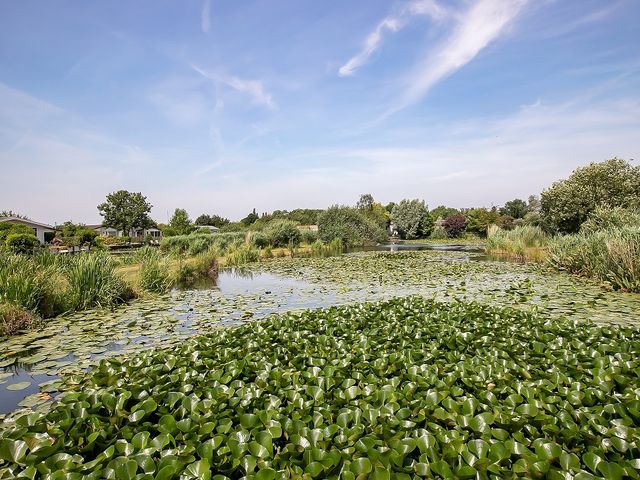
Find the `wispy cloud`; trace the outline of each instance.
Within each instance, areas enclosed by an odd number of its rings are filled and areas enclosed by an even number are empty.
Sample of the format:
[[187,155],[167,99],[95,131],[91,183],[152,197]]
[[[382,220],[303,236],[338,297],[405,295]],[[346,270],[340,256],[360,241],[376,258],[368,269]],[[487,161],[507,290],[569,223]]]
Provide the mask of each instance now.
[[211,0],[204,0],[202,9],[201,14],[201,29],[203,33],[208,33],[210,29],[210,16]]
[[394,113],[419,100],[435,85],[470,62],[487,46],[505,33],[514,20],[526,4],[528,0],[478,0],[466,11],[460,16],[457,24],[449,35],[429,53],[426,57],[408,77],[405,82],[404,94],[399,101],[388,113]]
[[381,21],[371,33],[366,37],[362,50],[350,59],[338,69],[338,75],[343,77],[353,75],[355,71],[364,65],[375,51],[377,51],[381,44],[386,31],[391,32],[395,32],[403,28],[409,21],[411,17],[418,16],[427,16],[435,20],[439,20],[447,16],[447,11],[432,0],[422,0],[409,3],[396,14],[388,16]]
[[204,77],[214,82],[223,84],[230,87],[238,92],[246,94],[251,97],[254,103],[261,105],[270,109],[276,108],[276,105],[270,93],[266,91],[261,81],[257,80],[246,80],[235,76],[209,72],[197,66],[192,64],[191,68]]

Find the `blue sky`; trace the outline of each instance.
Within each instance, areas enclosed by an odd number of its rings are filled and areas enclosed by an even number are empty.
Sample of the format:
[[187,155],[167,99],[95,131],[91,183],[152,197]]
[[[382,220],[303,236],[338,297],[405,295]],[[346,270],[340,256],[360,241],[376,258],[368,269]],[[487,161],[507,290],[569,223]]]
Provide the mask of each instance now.
[[548,0],[280,1],[160,0],[71,2],[22,0],[0,2],[0,209],[14,209],[44,222],[99,222],[96,206],[112,190],[142,191],[154,206],[152,217],[164,223],[175,207],[185,208],[194,217],[205,211],[239,219],[255,207],[259,212],[300,207],[323,208],[335,203],[354,204],[361,193],[370,193],[382,203],[420,197],[433,207],[442,204],[458,207],[499,205],[513,198],[536,194],[580,165],[613,157],[640,158],[640,3],[636,0]]

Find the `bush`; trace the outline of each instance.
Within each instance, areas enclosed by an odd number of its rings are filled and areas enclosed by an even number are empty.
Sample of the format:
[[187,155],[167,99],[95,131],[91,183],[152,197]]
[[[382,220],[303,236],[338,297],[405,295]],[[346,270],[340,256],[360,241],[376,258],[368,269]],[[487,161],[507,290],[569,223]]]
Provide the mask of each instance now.
[[35,318],[32,312],[23,308],[8,304],[0,304],[0,336],[6,336],[13,335],[22,330],[31,329],[35,322]]
[[455,215],[446,218],[442,223],[442,227],[445,231],[447,236],[450,238],[457,238],[463,236],[466,230],[468,223],[467,218],[463,215]]
[[364,215],[358,210],[353,208],[342,206],[333,206],[320,214],[318,219],[319,237],[325,244],[331,242],[335,239],[339,239],[343,246],[348,247],[374,244],[386,241],[387,237],[386,231],[379,225]]
[[435,225],[430,235],[431,240],[432,239],[436,239],[441,240],[449,238],[447,232],[444,227],[440,225]]
[[591,213],[586,221],[580,226],[580,233],[591,234],[599,231],[627,227],[640,227],[640,211],[618,207],[598,207]]
[[317,241],[319,237],[317,232],[309,229],[305,229],[301,230],[301,242],[310,245]]
[[591,277],[610,284],[614,289],[632,292],[640,292],[640,227],[634,226],[614,229],[596,231],[590,234],[582,233],[575,235],[561,236],[554,238],[549,247],[549,263],[555,268]]
[[297,223],[289,220],[281,219],[277,219],[270,222],[264,229],[264,233],[269,239],[272,246],[277,247],[284,247],[294,245],[299,245],[302,237],[300,230],[297,227]]
[[40,247],[40,242],[34,234],[18,233],[10,233],[7,237],[5,243],[6,247],[15,253],[22,254],[31,254]]
[[249,235],[249,240],[255,247],[260,248],[265,248],[270,245],[269,237],[265,234],[261,232],[251,232]]
[[182,255],[184,254],[195,255],[205,252],[212,248],[216,248],[219,254],[223,255],[230,245],[240,242],[244,242],[245,234],[241,232],[236,233],[198,234],[182,235],[163,238],[160,244],[160,250],[167,252]]

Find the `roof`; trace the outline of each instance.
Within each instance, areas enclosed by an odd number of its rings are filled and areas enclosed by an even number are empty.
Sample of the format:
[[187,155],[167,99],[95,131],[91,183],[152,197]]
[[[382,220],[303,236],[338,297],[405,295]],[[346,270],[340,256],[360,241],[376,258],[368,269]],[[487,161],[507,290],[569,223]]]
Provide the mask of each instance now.
[[0,217],[0,222],[6,222],[17,223],[26,225],[30,225],[47,229],[54,231],[56,228],[50,225],[38,222],[28,219],[21,218],[17,217]]

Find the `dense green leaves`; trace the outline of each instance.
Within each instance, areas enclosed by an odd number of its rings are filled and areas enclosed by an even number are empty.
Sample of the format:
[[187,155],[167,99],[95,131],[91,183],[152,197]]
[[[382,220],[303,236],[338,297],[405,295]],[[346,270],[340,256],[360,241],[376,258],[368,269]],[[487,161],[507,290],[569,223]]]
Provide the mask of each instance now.
[[639,478],[640,366],[640,334],[637,330],[550,319],[523,312],[461,303],[441,304],[416,297],[292,314],[192,338],[175,347],[101,361],[93,370],[69,382],[65,396],[48,412],[19,418],[13,426],[7,425],[0,439],[0,478],[81,478],[149,479],[194,478],[311,478],[380,479],[421,477],[434,478]]

